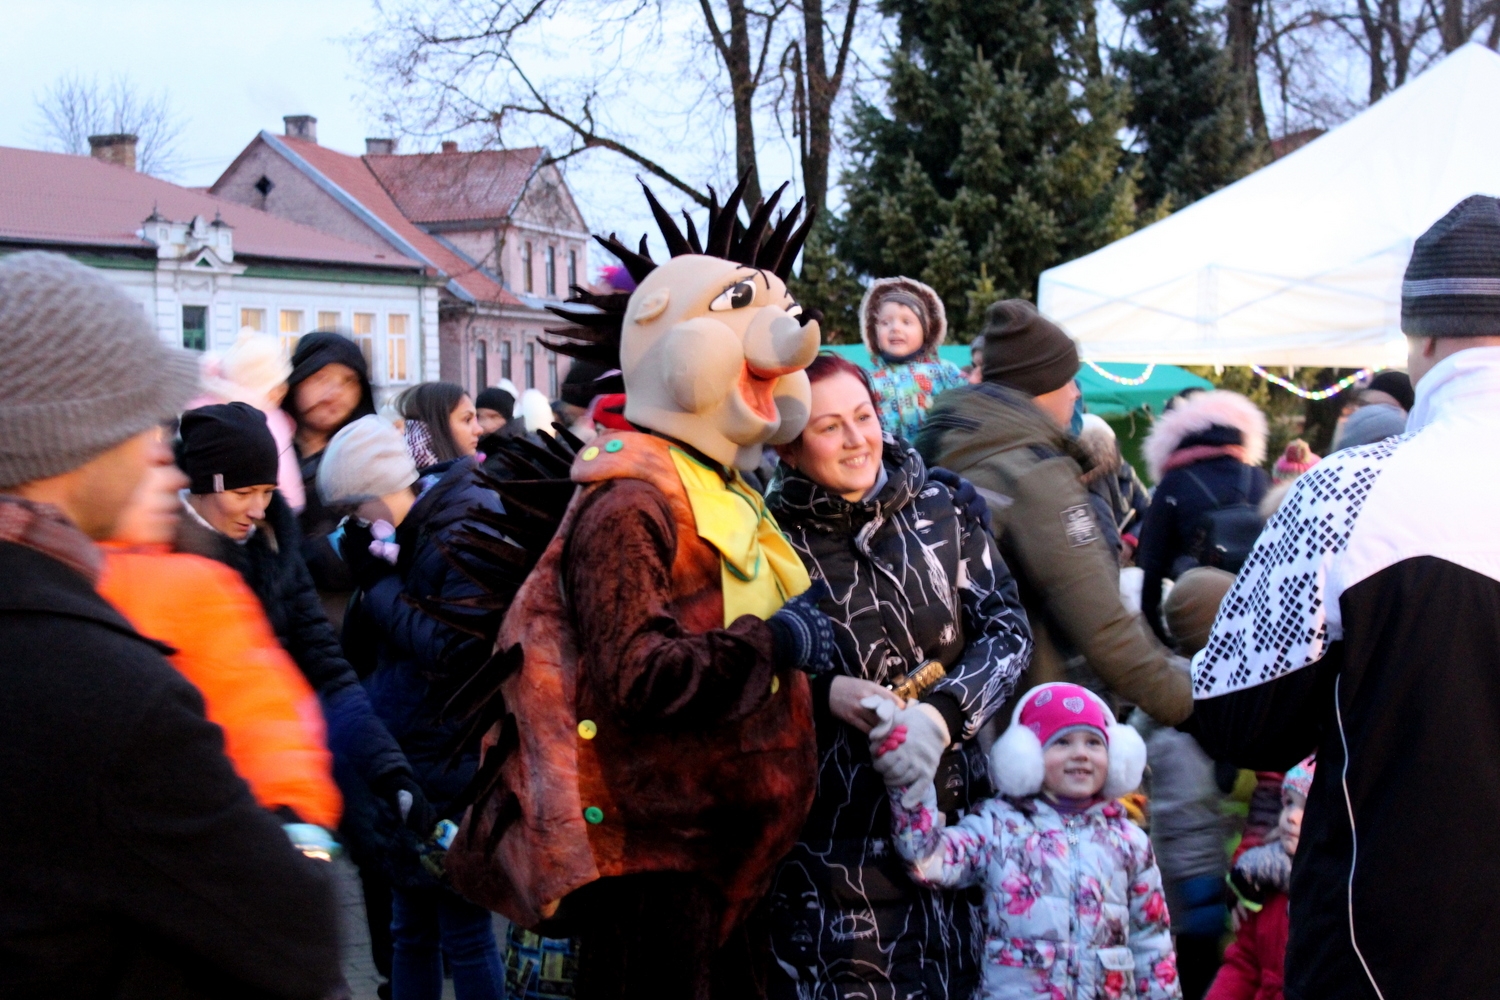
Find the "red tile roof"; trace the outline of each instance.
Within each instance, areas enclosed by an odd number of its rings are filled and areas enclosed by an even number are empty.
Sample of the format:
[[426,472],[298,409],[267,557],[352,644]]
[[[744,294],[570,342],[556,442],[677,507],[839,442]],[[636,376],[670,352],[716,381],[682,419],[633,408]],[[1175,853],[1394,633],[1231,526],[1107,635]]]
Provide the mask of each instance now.
[[541,146],[522,149],[400,155],[367,155],[363,159],[408,218],[419,224],[481,220],[499,220],[508,218],[545,153]]
[[0,238],[72,245],[142,248],[152,246],[135,234],[153,210],[174,221],[189,221],[198,214],[212,220],[217,212],[233,229],[233,248],[237,256],[408,269],[420,268],[421,263],[394,252],[379,252],[271,214],[88,157],[0,147]]
[[378,218],[433,265],[445,273],[477,300],[501,305],[521,305],[519,299],[458,254],[418,227],[405,215],[368,166],[365,158],[341,153],[308,141],[282,136],[273,136],[277,140]]

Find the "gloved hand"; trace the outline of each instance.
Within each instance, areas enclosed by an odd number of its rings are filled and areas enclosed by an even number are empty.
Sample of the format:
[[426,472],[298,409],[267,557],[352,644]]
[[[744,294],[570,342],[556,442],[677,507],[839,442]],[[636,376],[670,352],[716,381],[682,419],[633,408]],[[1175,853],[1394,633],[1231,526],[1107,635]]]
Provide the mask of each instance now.
[[831,593],[825,581],[816,579],[805,593],[789,599],[767,622],[773,631],[774,643],[773,655],[778,663],[791,665],[815,675],[831,669],[835,645],[831,620],[816,606]]
[[432,834],[438,818],[421,787],[409,773],[398,770],[385,772],[373,782],[373,789],[379,797],[389,803],[400,822],[420,840],[424,840]]
[[921,702],[910,702],[906,708],[890,712],[889,723],[884,718],[888,710],[871,705],[883,721],[870,732],[872,760],[888,787],[912,786],[931,781],[936,774],[941,755],[951,742],[946,722],[936,708]]
[[928,468],[928,478],[945,486],[950,490],[956,507],[966,515],[979,521],[986,532],[992,532],[991,513],[988,504],[971,483],[953,471],[943,468],[934,466]]
[[355,583],[362,590],[368,590],[375,582],[397,571],[394,564],[371,549],[373,545],[379,545],[372,531],[372,527],[350,516],[342,524],[338,547],[340,556],[348,568]]

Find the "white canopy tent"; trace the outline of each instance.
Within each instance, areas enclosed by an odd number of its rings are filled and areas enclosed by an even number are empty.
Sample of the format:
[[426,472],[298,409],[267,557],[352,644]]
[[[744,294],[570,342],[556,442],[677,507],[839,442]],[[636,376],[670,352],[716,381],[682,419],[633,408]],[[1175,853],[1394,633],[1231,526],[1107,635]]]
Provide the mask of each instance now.
[[1500,195],[1500,55],[1472,42],[1349,121],[1278,161],[1126,238],[1041,274],[1038,307],[1073,334],[1086,358],[1097,361],[1356,367],[1405,364],[1405,343],[1399,328],[1401,278],[1415,239],[1460,200],[1475,193]]

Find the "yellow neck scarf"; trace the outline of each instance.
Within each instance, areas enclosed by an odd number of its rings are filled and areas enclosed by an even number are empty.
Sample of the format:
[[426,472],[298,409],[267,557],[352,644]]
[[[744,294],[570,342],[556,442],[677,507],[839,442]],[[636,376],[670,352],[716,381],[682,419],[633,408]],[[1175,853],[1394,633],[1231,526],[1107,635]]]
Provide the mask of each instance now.
[[726,484],[720,473],[696,460],[682,450],[673,446],[669,451],[693,511],[697,533],[720,553],[725,626],[747,613],[767,620],[791,597],[803,593],[811,584],[802,562],[759,495],[735,471],[733,480]]

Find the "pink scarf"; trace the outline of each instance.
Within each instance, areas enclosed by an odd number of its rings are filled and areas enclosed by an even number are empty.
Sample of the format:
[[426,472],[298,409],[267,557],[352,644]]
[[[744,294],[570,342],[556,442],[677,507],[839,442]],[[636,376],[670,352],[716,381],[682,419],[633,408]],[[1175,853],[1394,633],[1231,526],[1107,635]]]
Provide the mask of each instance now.
[[1232,457],[1243,463],[1246,459],[1246,448],[1242,445],[1196,445],[1180,449],[1172,453],[1163,465],[1163,473],[1208,459],[1219,457]]

